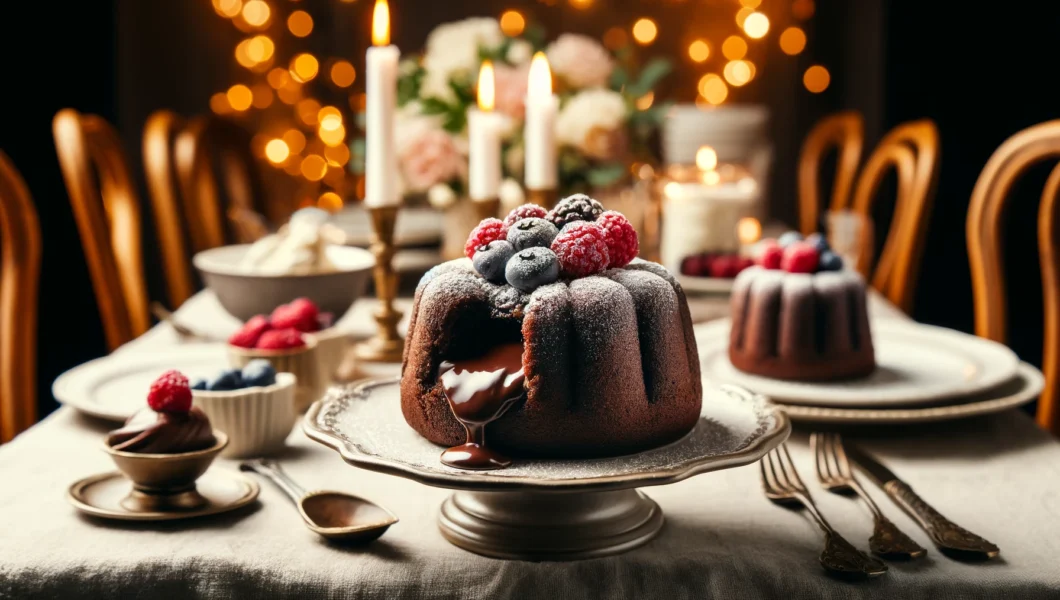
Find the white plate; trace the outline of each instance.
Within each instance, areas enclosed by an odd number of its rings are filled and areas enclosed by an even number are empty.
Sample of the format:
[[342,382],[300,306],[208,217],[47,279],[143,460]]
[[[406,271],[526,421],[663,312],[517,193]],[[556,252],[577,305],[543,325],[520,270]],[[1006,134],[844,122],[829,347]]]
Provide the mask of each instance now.
[[1028,403],[1039,396],[1044,386],[1045,380],[1041,372],[1033,366],[1026,363],[1020,363],[1015,377],[998,387],[981,394],[960,398],[958,404],[920,408],[874,409],[851,409],[787,405],[778,405],[794,421],[818,423],[856,425],[888,425],[938,422],[1002,412]]
[[709,293],[726,294],[731,293],[734,280],[733,278],[699,277],[683,275],[677,275],[676,278],[683,288],[687,291],[703,293]]
[[52,393],[59,402],[93,416],[112,421],[123,422],[136,411],[146,406],[146,396],[151,383],[166,370],[178,369],[191,379],[212,377],[228,366],[224,344],[187,344],[157,352],[120,351],[108,356],[84,363],[61,374],[53,383]]
[[853,408],[906,406],[932,404],[950,398],[978,393],[1007,381],[1015,375],[1019,364],[1017,356],[1004,345],[949,329],[901,321],[881,319],[871,322],[877,367],[869,377],[833,382],[794,382],[746,374],[733,367],[728,358],[729,320],[717,321],[695,327],[704,379],[739,385],[783,403],[822,407]]

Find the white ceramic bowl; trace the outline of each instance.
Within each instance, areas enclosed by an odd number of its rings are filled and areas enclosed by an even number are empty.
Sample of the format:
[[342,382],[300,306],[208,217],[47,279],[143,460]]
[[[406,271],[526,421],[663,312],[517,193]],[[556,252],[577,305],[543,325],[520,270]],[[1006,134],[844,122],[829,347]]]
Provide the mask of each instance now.
[[246,270],[239,265],[250,244],[218,247],[197,253],[193,258],[193,263],[209,288],[213,290],[223,308],[236,318],[245,321],[258,314],[270,314],[276,307],[300,297],[308,297],[323,311],[333,313],[336,319],[344,315],[366,288],[375,260],[371,253],[361,248],[334,245],[326,248],[327,256],[336,267],[336,271],[314,274],[258,274]]
[[283,449],[285,441],[294,426],[297,416],[295,410],[295,389],[296,377],[290,373],[277,373],[275,385],[263,387],[253,387],[229,391],[211,391],[193,390],[193,404],[200,407],[209,418],[214,428],[226,432],[229,443],[220,455],[231,458],[251,457],[271,454]]

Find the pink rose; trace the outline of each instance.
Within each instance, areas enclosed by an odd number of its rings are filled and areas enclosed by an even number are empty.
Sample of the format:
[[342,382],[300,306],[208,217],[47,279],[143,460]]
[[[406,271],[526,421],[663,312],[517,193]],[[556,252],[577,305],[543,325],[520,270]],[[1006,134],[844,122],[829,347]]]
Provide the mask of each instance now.
[[515,119],[522,119],[525,112],[525,99],[527,91],[529,68],[529,62],[521,66],[513,67],[503,64],[495,66],[495,109]]
[[406,184],[411,191],[421,192],[438,183],[444,183],[466,176],[467,160],[451,136],[443,130],[431,128],[424,128],[417,131],[417,135],[402,145],[398,158]]
[[571,86],[575,88],[602,87],[606,84],[614,67],[613,59],[606,49],[594,39],[587,36],[567,33],[562,35],[547,48],[546,54],[552,71],[561,77]]

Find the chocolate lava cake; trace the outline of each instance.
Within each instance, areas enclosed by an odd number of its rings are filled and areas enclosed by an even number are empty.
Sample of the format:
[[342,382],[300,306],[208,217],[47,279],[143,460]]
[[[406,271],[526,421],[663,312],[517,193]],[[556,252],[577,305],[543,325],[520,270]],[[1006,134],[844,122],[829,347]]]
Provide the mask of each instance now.
[[738,275],[734,283],[731,299],[732,324],[729,351],[730,362],[739,370],[753,374],[780,379],[808,381],[824,381],[854,378],[869,375],[875,368],[874,350],[869,323],[865,282],[857,272],[841,268],[842,264],[820,239],[809,238],[782,246],[766,246],[757,266],[746,269]]
[[401,408],[408,424],[431,442],[453,447],[471,436],[455,415],[440,379],[441,366],[483,355],[505,344],[522,343],[522,396],[485,429],[486,444],[515,456],[576,458],[630,453],[672,442],[691,430],[699,418],[702,395],[699,363],[688,306],[681,287],[663,266],[634,258],[637,252],[636,233],[621,214],[603,210],[599,203],[582,195],[562,200],[550,213],[530,204],[515,210],[504,220],[486,219],[472,234],[467,247],[468,258],[447,262],[429,271],[418,284],[406,342],[401,385]]

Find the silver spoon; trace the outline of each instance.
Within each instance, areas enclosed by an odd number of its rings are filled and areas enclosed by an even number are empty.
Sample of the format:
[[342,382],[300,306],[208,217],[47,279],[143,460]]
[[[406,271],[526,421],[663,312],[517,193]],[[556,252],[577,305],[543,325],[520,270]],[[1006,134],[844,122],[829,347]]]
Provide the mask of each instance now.
[[398,518],[384,508],[357,496],[335,491],[313,491],[308,493],[285,473],[275,461],[260,459],[240,463],[240,470],[254,472],[272,481],[294,502],[307,526],[312,531],[330,540],[367,543],[378,538],[392,525],[398,522]]

